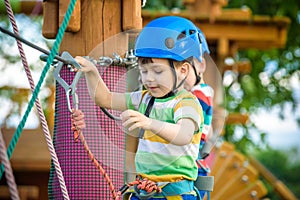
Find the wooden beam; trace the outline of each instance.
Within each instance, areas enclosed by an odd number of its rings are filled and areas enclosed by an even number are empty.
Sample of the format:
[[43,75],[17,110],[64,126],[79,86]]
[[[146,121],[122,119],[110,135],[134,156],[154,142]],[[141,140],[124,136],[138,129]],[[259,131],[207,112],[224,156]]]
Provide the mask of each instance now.
[[[18,190],[20,199],[24,200],[29,199],[38,199],[39,197],[39,188],[36,186],[18,186],[17,189]],[[7,186],[0,186],[0,199],[10,199],[11,197],[10,188]]]
[[59,4],[58,0],[53,0],[51,1],[44,1],[43,4],[43,16],[42,33],[45,38],[51,39],[55,39],[56,35],[58,31],[58,26],[59,22],[58,18]]
[[[77,0],[73,11],[68,24],[66,28],[66,31],[72,32],[74,33],[79,31],[81,26],[81,0]],[[59,0],[59,26],[60,26],[64,19],[65,15],[70,3],[70,0]],[[50,18],[49,20],[51,20]]]
[[240,74],[247,74],[251,72],[252,66],[250,62],[248,61],[238,61],[233,64],[229,65],[230,64],[224,64],[222,73],[223,73],[227,70],[235,71],[236,72]]
[[266,180],[274,189],[276,193],[280,195],[283,198],[281,199],[297,200],[297,197],[279,180],[264,166],[256,159],[254,157],[250,157],[250,163],[257,169],[258,169],[261,174]]
[[[234,18],[230,15],[217,17],[214,23],[210,23],[208,16],[198,16],[194,13],[188,13],[184,12],[176,15],[188,18],[192,21],[205,33],[208,43],[212,42],[217,41],[221,38],[226,38],[230,42],[235,43],[239,49],[252,48],[264,49],[273,48],[283,48],[286,43],[286,35],[288,27],[290,23],[290,19],[286,17],[253,16],[241,18]],[[142,10],[143,22],[144,25],[155,18],[168,15],[175,15],[171,13],[166,13],[152,12],[144,10],[143,12]]]
[[248,122],[249,118],[250,117],[246,114],[235,113],[231,113],[227,116],[226,120],[226,124],[246,124]]
[[[79,31],[75,33],[70,32],[66,32],[62,41],[60,51],[68,51],[72,56],[79,55],[89,55],[94,48],[98,45],[103,43],[103,41],[114,35],[119,34],[122,30],[122,20],[121,16],[122,12],[120,12],[121,8],[121,1],[110,1],[88,0],[81,0],[81,17],[81,23],[81,27]],[[103,52],[97,52],[103,56]],[[100,49],[105,49],[104,47]]]
[[123,9],[122,23],[122,27],[124,31],[134,29],[141,29],[142,27],[141,8],[141,3],[140,1],[132,0],[123,0],[123,4],[122,11]]
[[[11,160],[12,167],[14,170],[33,171],[49,171],[50,167],[50,155],[42,129],[38,128],[39,129],[24,129],[16,146],[12,155]],[[15,129],[2,129],[4,140],[6,144],[9,144],[14,134]]]

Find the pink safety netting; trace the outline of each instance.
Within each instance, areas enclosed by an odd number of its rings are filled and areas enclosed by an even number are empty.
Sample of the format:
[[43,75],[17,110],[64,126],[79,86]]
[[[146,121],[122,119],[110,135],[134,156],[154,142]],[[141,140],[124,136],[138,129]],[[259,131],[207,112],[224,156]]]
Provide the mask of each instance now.
[[[75,143],[71,127],[71,122],[70,113],[68,110],[65,90],[57,83],[56,92],[54,137],[53,139],[55,148],[61,167],[70,199],[75,200],[90,199],[88,200],[98,199],[112,199],[110,188],[102,175],[90,160],[87,153],[84,148],[83,144],[79,141]],[[83,130],[84,136],[91,150],[109,176],[117,191],[124,183],[125,143],[125,134],[119,122],[111,119],[104,114],[94,103],[89,96],[86,84],[85,79],[81,78],[77,87],[77,92],[79,99],[79,107],[84,113],[87,128]],[[126,67],[114,66],[109,67],[98,67],[100,74],[111,91],[122,92],[126,92]],[[53,199],[58,200],[63,198],[60,186],[54,167],[51,166],[50,176],[48,186],[49,199]],[[65,67],[61,71],[61,77],[69,84],[71,84],[75,74],[71,72]],[[121,113],[113,112],[114,115],[118,116]]]

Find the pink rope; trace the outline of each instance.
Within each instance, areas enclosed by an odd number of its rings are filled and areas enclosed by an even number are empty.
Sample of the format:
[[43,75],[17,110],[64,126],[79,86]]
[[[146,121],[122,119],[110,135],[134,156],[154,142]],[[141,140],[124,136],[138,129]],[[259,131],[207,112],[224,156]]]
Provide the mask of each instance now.
[[[69,197],[65,183],[63,175],[53,144],[49,130],[48,125],[43,112],[39,99],[37,99],[35,103],[35,104],[37,108],[38,112],[41,122],[44,133],[51,156],[53,162],[58,176],[63,195],[65,199],[69,199]],[[32,93],[34,90],[35,86],[28,64],[21,42],[17,40],[17,44],[21,58],[24,67],[30,86]],[[19,35],[19,34],[16,22],[14,16],[13,11],[9,2],[9,0],[5,0],[5,3],[8,15],[10,20],[15,34]]]
[[2,160],[3,165],[4,165],[6,181],[8,185],[11,196],[12,199],[15,200],[20,200],[20,199],[17,187],[10,163],[6,152],[7,151],[3,137],[3,135],[0,128],[0,160]]
[[81,141],[84,147],[84,148],[88,154],[89,158],[93,163],[94,165],[100,172],[108,184],[110,189],[113,200],[119,200],[121,197],[121,195],[115,191],[115,188],[109,176],[99,162],[95,157],[91,150],[90,149],[81,130],[75,130],[74,132],[74,136],[75,142],[77,142],[79,137]]

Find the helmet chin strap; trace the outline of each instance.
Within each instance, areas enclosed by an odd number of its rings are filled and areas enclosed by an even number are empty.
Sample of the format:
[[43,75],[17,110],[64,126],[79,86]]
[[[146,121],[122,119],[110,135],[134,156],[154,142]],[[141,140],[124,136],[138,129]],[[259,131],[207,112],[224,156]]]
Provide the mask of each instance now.
[[194,62],[192,59],[191,64],[193,68],[194,73],[196,78],[194,85],[195,86],[200,83],[201,79],[201,76],[197,74],[197,73]]
[[196,70],[194,66],[193,66],[195,74],[196,79],[195,82],[194,86],[195,86],[199,84],[201,80],[201,76],[196,73]]

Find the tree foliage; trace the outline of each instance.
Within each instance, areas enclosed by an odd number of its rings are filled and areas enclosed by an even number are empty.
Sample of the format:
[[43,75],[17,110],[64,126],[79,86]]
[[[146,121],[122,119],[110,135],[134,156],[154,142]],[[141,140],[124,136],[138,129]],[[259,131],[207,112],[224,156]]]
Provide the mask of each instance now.
[[[8,77],[3,77],[0,87],[0,101],[2,105],[2,115],[0,119],[0,127],[12,127],[16,126],[16,118],[22,117],[22,113],[28,102],[31,94],[29,84],[21,85],[22,80],[27,79],[15,39],[0,32],[0,74]],[[23,14],[15,14],[15,18],[18,26],[20,36],[32,43],[45,49],[49,50],[52,45],[53,41],[44,39],[40,33],[42,24],[42,16],[27,16]],[[38,59],[41,53],[23,44],[24,53],[32,75],[33,76],[40,73],[45,63]],[[52,78],[47,77],[41,91],[39,98],[43,106],[46,118],[51,117],[47,115],[47,108],[50,107],[48,99],[51,94],[49,87],[55,83]],[[0,15],[0,26],[12,32],[13,30],[7,15]],[[33,80],[37,83],[37,79]]]
[[[255,152],[255,157],[262,163],[270,170],[272,174],[276,175],[276,178],[281,181],[289,188],[290,188],[297,197],[300,198],[300,185],[298,184],[300,179],[300,174],[296,172],[300,171],[300,160],[295,159],[299,153],[297,149],[293,148],[286,150],[282,150],[276,149],[269,148]],[[264,184],[268,186],[269,192],[267,197],[273,200],[280,199],[276,193],[272,191],[273,189],[268,182]]]
[[[291,20],[291,24],[288,33],[286,47],[282,49],[259,50],[255,49],[250,49],[239,51],[236,59],[242,59],[246,58],[250,60],[252,64],[252,71],[248,74],[238,75],[236,83],[239,87],[238,91],[233,92],[236,85],[231,85],[226,87],[227,101],[226,109],[230,112],[246,112],[250,114],[255,114],[262,109],[270,110],[274,108],[280,108],[277,114],[280,118],[284,118],[283,112],[288,105],[292,105],[292,109],[295,118],[300,126],[300,116],[296,114],[296,110],[299,109],[299,97],[294,95],[292,81],[295,80],[299,84],[300,76],[300,56],[299,54],[300,50],[299,46],[300,42],[300,1],[275,1],[271,0],[263,1],[243,0],[245,1],[231,0],[228,6],[230,8],[239,8],[245,6],[249,7],[252,11],[254,15],[283,16],[288,16]],[[254,124],[249,123],[247,126],[244,126],[244,136],[237,140],[234,137],[236,127],[227,127],[226,135],[226,139],[237,144],[240,150],[247,152],[247,145],[251,144],[252,140],[250,136],[249,131],[256,128]],[[261,138],[264,139],[265,133],[261,133]],[[243,95],[238,95],[234,92],[240,92]],[[257,143],[252,146],[257,146]]]

